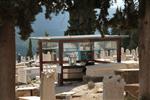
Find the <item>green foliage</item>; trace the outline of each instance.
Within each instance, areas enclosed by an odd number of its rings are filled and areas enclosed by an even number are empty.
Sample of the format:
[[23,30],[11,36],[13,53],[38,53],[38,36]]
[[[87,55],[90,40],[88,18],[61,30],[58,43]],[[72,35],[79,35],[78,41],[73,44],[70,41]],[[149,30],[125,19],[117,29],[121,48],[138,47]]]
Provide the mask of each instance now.
[[[98,29],[101,33],[102,34],[108,34],[108,30],[107,30],[108,28],[106,24],[107,22],[108,9],[110,6],[109,1],[111,0],[75,0],[74,5],[74,6],[69,9],[68,9],[70,16],[68,29],[65,33],[65,35],[79,35],[94,34],[95,30]],[[101,9],[101,10],[100,14],[97,15],[95,9]]]
[[42,6],[45,6],[46,8],[45,18],[47,18],[51,19],[51,13],[55,13],[57,15],[60,11],[64,10],[66,5],[64,4],[63,0],[60,1],[56,0],[0,0],[0,25],[2,25],[4,24],[6,20],[8,20],[14,23],[15,26],[13,27],[17,26],[20,30],[19,35],[20,33],[21,39],[25,40],[28,39],[28,38],[33,31],[31,25],[32,22],[35,21],[35,17],[38,13],[42,11]]
[[32,58],[33,58],[32,46],[32,42],[30,38],[29,41],[29,45],[28,50],[26,56]]
[[69,15],[70,13],[70,18],[68,22],[69,22],[70,26],[69,24],[68,29],[65,33],[65,35],[79,35],[94,34],[96,27],[95,22],[96,24],[96,15],[94,10],[95,6],[95,0],[77,0],[74,2],[74,6],[72,8],[68,9]]
[[49,35],[47,31],[45,33],[46,38],[47,37],[49,36]]
[[[61,12],[68,11],[70,15],[69,24],[68,28],[65,33],[65,35],[79,35],[94,34],[95,30],[98,29],[100,33],[101,33],[103,37],[105,34],[111,34],[108,30],[110,27],[113,31],[112,35],[116,31],[115,35],[116,34],[124,34],[129,33],[129,35],[133,38],[138,36],[131,30],[136,30],[138,26],[138,16],[139,12],[138,3],[133,0],[124,0],[125,4],[124,9],[120,9],[118,8],[115,13],[113,18],[109,19],[108,18],[108,14],[109,16],[108,10],[114,0],[0,0],[0,25],[4,24],[5,20],[8,20],[14,23],[14,27],[17,26],[20,30],[19,35],[20,33],[21,39],[26,40],[30,35],[33,31],[31,25],[35,20],[35,16],[40,12],[42,11],[42,6],[46,7],[45,18],[50,19],[51,19],[52,15],[52,13],[56,15]],[[135,45],[137,45],[136,41],[133,41],[131,46],[126,46],[127,44],[124,45],[128,48],[135,47]],[[99,9],[101,13],[97,14],[95,10],[95,9]]]
[[117,8],[113,18],[110,19],[108,23],[109,27],[111,27],[112,31],[112,34],[115,35],[129,35],[129,38],[123,40],[123,42],[122,46],[127,49],[127,48],[130,49],[135,49],[138,45],[138,9],[136,8],[137,6],[133,1],[131,2],[125,2],[125,8],[124,10]]

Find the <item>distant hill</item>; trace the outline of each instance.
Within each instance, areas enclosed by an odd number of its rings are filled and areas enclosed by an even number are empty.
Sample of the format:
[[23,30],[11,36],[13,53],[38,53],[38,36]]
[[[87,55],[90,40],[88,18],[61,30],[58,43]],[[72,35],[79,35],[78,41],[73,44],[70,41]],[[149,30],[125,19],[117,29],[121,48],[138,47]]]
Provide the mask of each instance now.
[[[45,32],[49,33],[49,36],[62,36],[64,35],[64,31],[66,31],[68,26],[69,26],[68,22],[69,18],[69,14],[68,12],[60,13],[59,13],[56,17],[53,13],[52,18],[51,20],[45,19],[45,9],[43,6],[43,12],[38,14],[36,17],[36,22],[35,20],[32,24],[32,27],[34,32],[30,35],[33,36],[44,36]],[[17,35],[18,30],[16,28],[16,53],[20,53],[22,55],[26,55],[26,54],[28,47],[28,40],[24,41],[20,40],[18,33]],[[113,5],[109,10],[109,15],[110,13],[109,17],[112,17],[114,12],[116,11],[117,5]],[[33,42],[33,52],[37,51],[36,50],[36,42]],[[96,31],[95,33],[98,34],[100,34]],[[97,10],[97,13],[99,13],[99,10]],[[121,5],[121,2],[120,3]]]
[[[56,16],[55,15],[51,15],[53,16],[51,20],[45,19],[44,12],[43,13],[39,13],[36,17],[36,21],[32,23],[32,27],[34,31],[31,35],[32,36],[44,36],[44,35],[46,31],[49,35],[50,36],[62,36],[64,35],[64,31],[68,30],[67,29],[68,22],[69,16],[70,15],[66,12],[63,14],[61,14],[61,13]],[[20,40],[20,36],[17,34],[19,30],[16,29],[16,52],[21,54],[22,55],[26,55],[26,54],[28,47],[28,40],[24,41]],[[35,52],[36,48],[36,42],[33,42],[33,52]]]

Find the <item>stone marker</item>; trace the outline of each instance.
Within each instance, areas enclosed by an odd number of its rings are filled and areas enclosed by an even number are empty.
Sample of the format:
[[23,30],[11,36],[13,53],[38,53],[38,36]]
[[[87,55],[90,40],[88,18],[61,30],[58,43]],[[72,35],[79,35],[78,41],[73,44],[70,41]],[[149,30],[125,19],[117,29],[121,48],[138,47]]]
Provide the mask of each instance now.
[[100,58],[104,59],[105,57],[105,53],[104,49],[102,49],[100,54]]
[[129,49],[126,49],[126,55],[130,55],[131,53]]
[[124,51],[124,48],[121,48],[121,60],[124,61],[126,60],[126,55]]
[[47,55],[47,59],[48,61],[52,61],[52,56],[50,52],[48,52]]
[[52,71],[47,71],[42,73],[41,76],[41,100],[56,100],[55,93],[55,87],[54,80],[55,82],[54,75],[54,71],[50,70]]
[[104,77],[103,84],[103,100],[124,100],[124,87],[125,83],[123,79],[122,80],[120,76],[112,75],[114,76]]
[[24,97],[19,97],[19,100],[40,100],[40,97],[34,96],[28,96]]

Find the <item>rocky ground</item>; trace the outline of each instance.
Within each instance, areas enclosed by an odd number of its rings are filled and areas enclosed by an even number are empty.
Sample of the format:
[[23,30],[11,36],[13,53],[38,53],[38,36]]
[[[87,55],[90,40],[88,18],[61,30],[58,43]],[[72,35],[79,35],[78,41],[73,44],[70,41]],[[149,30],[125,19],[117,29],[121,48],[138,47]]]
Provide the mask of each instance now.
[[[62,98],[60,97],[64,98],[67,97],[67,94],[69,99],[70,97],[70,100],[102,100],[102,92],[103,84],[101,82],[97,83],[94,83],[90,82],[86,84],[87,83],[78,83],[74,82],[76,83],[64,84],[66,85],[59,87],[61,86],[56,86],[56,90],[57,98]],[[63,100],[61,99],[56,99],[59,100]],[[69,96],[70,95],[72,96]]]
[[[57,86],[57,85],[55,86],[56,96],[57,100],[103,100],[102,97],[102,92],[103,86],[102,82],[95,83],[91,82],[86,83],[80,82],[69,82],[71,83],[66,83],[62,86]],[[19,97],[30,96],[30,92],[28,91],[24,91],[20,92],[17,92],[16,95],[17,99]],[[33,91],[33,96],[39,96],[39,91]],[[33,85],[20,85],[22,86],[18,86],[21,87],[29,87]],[[67,98],[69,99],[66,99]]]

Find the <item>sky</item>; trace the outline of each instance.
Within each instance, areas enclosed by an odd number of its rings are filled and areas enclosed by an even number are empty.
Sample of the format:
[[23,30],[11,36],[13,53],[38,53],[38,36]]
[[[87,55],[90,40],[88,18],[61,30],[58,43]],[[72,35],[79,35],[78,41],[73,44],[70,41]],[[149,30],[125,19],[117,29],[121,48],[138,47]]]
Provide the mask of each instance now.
[[[66,13],[62,14],[61,13],[56,16],[55,15],[51,15],[53,16],[51,20],[47,19],[45,19],[45,17],[44,12],[39,14],[36,17],[36,21],[32,23],[33,33],[32,32],[31,36],[44,36],[46,31],[50,36],[61,36],[59,35],[63,36],[64,35],[64,31],[66,31],[68,26],[69,14],[70,13],[64,12]],[[24,54],[22,55],[26,54],[26,53],[28,46],[28,39],[27,41],[23,41],[21,40],[19,35],[17,34],[18,30],[16,33],[16,45],[17,53]],[[35,41],[33,44],[33,51],[35,51],[36,47]]]
[[[44,6],[43,8],[43,12],[38,14],[36,17],[36,20],[32,23],[32,27],[34,32],[30,35],[33,36],[44,36],[45,32],[46,32],[51,36],[62,36],[64,35],[64,31],[66,31],[68,26],[69,26],[68,22],[69,18],[69,13],[67,12],[63,13],[65,14],[59,13],[56,17],[53,13],[52,18],[51,20],[47,19],[45,19],[45,14],[44,16],[45,10]],[[20,36],[17,33],[18,31],[16,30],[16,46],[17,52],[15,53],[21,53],[19,54],[25,55],[27,51],[28,45],[28,41],[29,40],[25,41],[20,40]],[[124,7],[124,4],[122,0],[117,0],[117,2],[112,5],[111,6],[109,10],[109,16],[107,17],[112,17],[114,12],[115,12],[117,7],[122,8]],[[34,40],[33,42],[33,51],[37,50],[36,49],[36,45]],[[95,33],[98,34],[99,34],[97,30]],[[99,13],[99,10],[97,10],[97,13]]]

